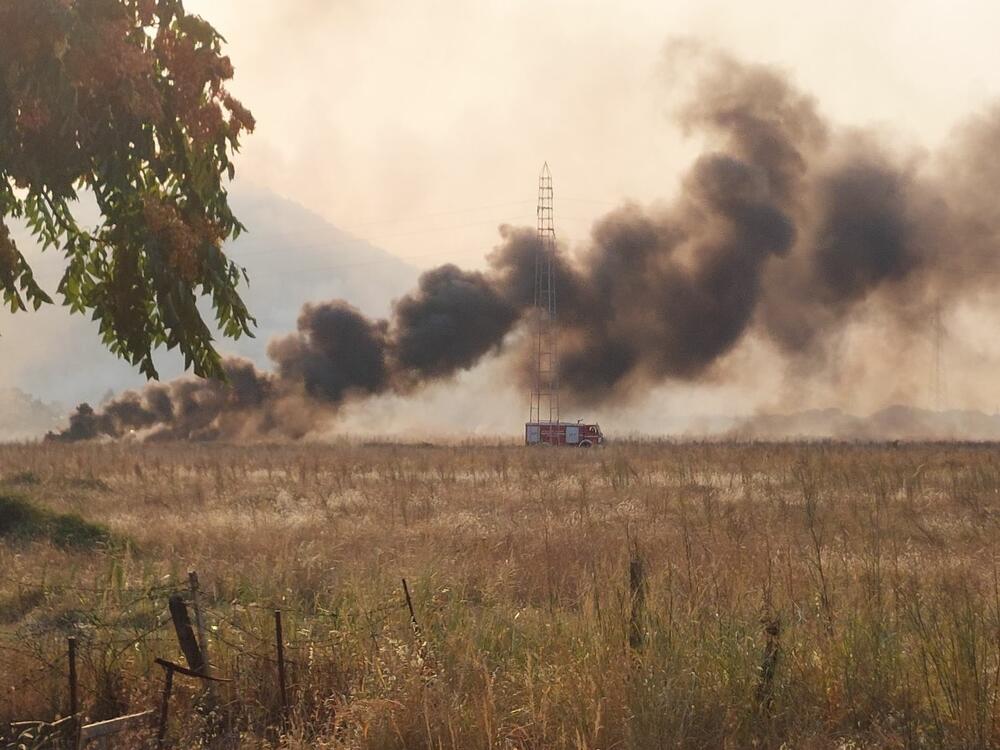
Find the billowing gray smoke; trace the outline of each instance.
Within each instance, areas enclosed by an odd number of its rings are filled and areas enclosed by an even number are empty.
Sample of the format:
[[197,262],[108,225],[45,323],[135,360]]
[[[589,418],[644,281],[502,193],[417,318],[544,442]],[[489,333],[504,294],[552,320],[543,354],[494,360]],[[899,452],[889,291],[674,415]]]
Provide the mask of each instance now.
[[394,368],[412,384],[418,384],[430,378],[446,377],[461,369],[468,369],[475,365],[484,354],[497,347],[518,318],[521,308],[495,288],[494,282],[484,274],[465,272],[453,265],[446,265],[423,274],[420,280],[418,291],[395,302],[392,329],[392,356]]
[[270,341],[267,354],[274,364],[274,373],[261,372],[245,359],[229,358],[224,363],[229,383],[185,377],[166,384],[152,383],[140,392],[130,391],[116,397],[96,412],[89,404],[80,404],[63,433],[49,435],[52,440],[74,441],[135,434],[146,440],[276,438],[300,438],[327,421],[344,401],[389,391],[406,392],[433,378],[446,377],[461,369],[472,368],[489,349],[496,347],[519,316],[519,309],[507,301],[484,274],[464,271],[450,264],[423,274],[416,291],[395,302],[392,322],[370,320],[345,302],[306,303],[299,316],[296,332]]
[[[256,432],[267,433],[265,408],[273,402],[277,385],[274,377],[257,371],[252,362],[230,357],[225,363],[229,383],[191,378],[181,378],[166,384],[152,383],[140,392],[129,391],[113,399],[97,412],[87,404],[81,404],[70,418],[70,426],[58,435],[50,433],[49,439],[76,441],[104,437],[119,437],[136,432],[151,440],[168,440],[187,439],[206,440],[241,437],[245,426],[252,423],[260,428]],[[282,434],[296,436],[290,425],[285,427]]]
[[387,387],[388,372],[385,360],[386,326],[383,322],[373,323],[346,303],[336,301],[322,304],[306,303],[298,319],[298,333],[272,340],[268,347],[268,355],[275,363],[281,384],[299,386],[307,396],[322,402],[340,404],[349,393],[377,394]]
[[[1000,187],[1000,108],[966,126],[951,147],[935,158],[899,155],[872,132],[839,131],[820,117],[815,102],[771,69],[688,48],[685,54],[697,73],[693,94],[678,114],[684,128],[705,138],[706,150],[692,165],[672,206],[654,211],[627,204],[596,222],[589,245],[572,254],[560,246],[555,262],[560,323],[561,381],[580,405],[629,395],[661,380],[703,378],[751,331],[799,363],[821,363],[846,324],[874,306],[892,326],[906,328],[925,320],[931,305],[946,304],[991,276],[970,269],[1000,270],[1000,206],[993,200]],[[423,274],[415,291],[395,302],[390,320],[372,321],[341,301],[305,305],[296,332],[269,344],[274,373],[259,373],[247,361],[228,361],[229,385],[185,379],[120,396],[97,412],[83,404],[61,437],[79,439],[137,433],[156,438],[299,437],[323,423],[344,401],[386,392],[407,393],[425,383],[475,366],[487,354],[498,351],[518,324],[530,325],[538,242],[534,230],[501,227],[501,243],[490,256],[488,272],[467,272],[449,264]]]

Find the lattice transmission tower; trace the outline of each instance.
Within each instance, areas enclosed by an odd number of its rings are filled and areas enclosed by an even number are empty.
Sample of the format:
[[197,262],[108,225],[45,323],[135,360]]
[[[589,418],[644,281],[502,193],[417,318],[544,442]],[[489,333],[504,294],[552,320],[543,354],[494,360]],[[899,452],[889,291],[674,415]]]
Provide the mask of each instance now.
[[552,177],[546,161],[540,173],[537,210],[537,231],[539,242],[535,268],[534,312],[536,321],[535,344],[535,374],[530,406],[529,421],[555,423],[559,421],[557,314],[555,281],[553,271],[556,244],[554,226]]

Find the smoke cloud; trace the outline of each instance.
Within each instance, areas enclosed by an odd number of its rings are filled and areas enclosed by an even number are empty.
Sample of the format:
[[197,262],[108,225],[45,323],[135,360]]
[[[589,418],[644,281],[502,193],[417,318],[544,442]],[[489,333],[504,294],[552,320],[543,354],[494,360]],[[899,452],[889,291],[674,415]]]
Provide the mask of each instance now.
[[[901,153],[877,133],[838,129],[821,116],[816,102],[771,67],[747,65],[687,43],[671,50],[670,64],[692,74],[693,86],[676,118],[687,132],[704,140],[705,148],[684,177],[680,194],[669,206],[652,209],[626,204],[595,223],[589,243],[573,252],[559,246],[553,263],[560,321],[560,381],[579,406],[630,397],[659,382],[713,377],[725,356],[750,334],[767,340],[790,361],[807,368],[824,364],[848,323],[875,307],[897,333],[924,323],[931,309],[990,282],[989,273],[1000,270],[1000,211],[994,199],[1000,184],[1000,108],[970,122],[939,155]],[[240,360],[227,361],[228,384],[185,379],[120,396],[96,411],[82,404],[58,438],[72,440],[136,433],[151,439],[231,439],[268,436],[301,437],[325,423],[345,401],[389,392],[404,393],[476,366],[484,357],[514,349],[512,363],[526,383],[530,376],[529,336],[511,336],[517,330],[530,333],[539,242],[533,229],[504,227],[485,272],[469,272],[449,264],[424,273],[415,291],[395,301],[389,320],[370,320],[342,301],[304,305],[296,332],[273,341],[268,348],[274,371],[267,374]]]
[[[252,423],[256,434],[269,434],[268,425],[272,423],[268,407],[273,406],[276,384],[275,377],[258,371],[250,361],[230,357],[224,364],[229,383],[185,377],[166,384],[152,383],[140,392],[128,391],[113,399],[96,412],[88,403],[81,404],[71,416],[69,427],[61,433],[50,433],[49,439],[73,441],[138,434],[149,440],[209,440],[241,437]],[[274,429],[290,437],[298,437],[290,422],[283,422],[283,427]]]
[[489,350],[497,348],[520,314],[520,307],[505,298],[486,275],[462,270],[449,264],[425,273],[420,279],[418,290],[396,302],[394,306],[392,349],[395,369],[415,385],[432,378],[446,377],[459,370],[472,368]]
[[354,308],[342,301],[318,304],[307,303],[299,316],[296,333],[273,340],[268,347],[268,355],[275,363],[279,382],[283,387],[301,391],[307,396],[325,403],[339,404],[351,393],[373,395],[386,389],[388,382],[388,371],[385,359],[386,339],[385,321],[371,322]]

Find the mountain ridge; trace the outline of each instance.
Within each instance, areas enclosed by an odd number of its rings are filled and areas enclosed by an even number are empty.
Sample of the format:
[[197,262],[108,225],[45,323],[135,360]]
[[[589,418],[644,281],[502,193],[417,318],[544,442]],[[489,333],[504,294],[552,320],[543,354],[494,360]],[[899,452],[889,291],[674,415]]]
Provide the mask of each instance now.
[[0,440],[9,441],[29,440],[42,436],[48,431],[61,427],[65,417],[66,409],[62,404],[44,402],[19,388],[7,387],[0,387]]
[[[367,241],[354,236],[297,203],[262,187],[235,186],[231,198],[234,210],[249,230],[226,247],[232,258],[246,268],[252,282],[241,291],[258,324],[254,337],[235,341],[217,336],[219,351],[249,358],[262,367],[267,368],[266,346],[270,337],[294,331],[301,306],[307,302],[342,298],[371,316],[387,314],[390,302],[412,288],[419,270]],[[116,358],[101,344],[97,326],[84,315],[72,315],[58,303],[30,313],[0,312],[0,388],[17,387],[31,391],[35,398],[68,403],[97,402],[106,391],[140,387],[146,382],[129,364]],[[29,259],[43,288],[53,292],[64,268],[65,258],[56,249],[42,253],[23,227],[14,228],[15,241]],[[162,350],[154,354],[162,380],[168,380],[184,371],[179,354]],[[209,322],[215,319],[205,302],[201,310]]]

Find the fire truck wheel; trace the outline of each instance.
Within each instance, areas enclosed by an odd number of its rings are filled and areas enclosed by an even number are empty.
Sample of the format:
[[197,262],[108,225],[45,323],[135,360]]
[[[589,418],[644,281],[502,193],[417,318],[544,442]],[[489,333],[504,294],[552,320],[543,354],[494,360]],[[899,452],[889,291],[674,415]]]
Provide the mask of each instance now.
[[582,448],[589,448],[592,446],[592,442],[588,440],[584,440],[579,443],[579,447]]

